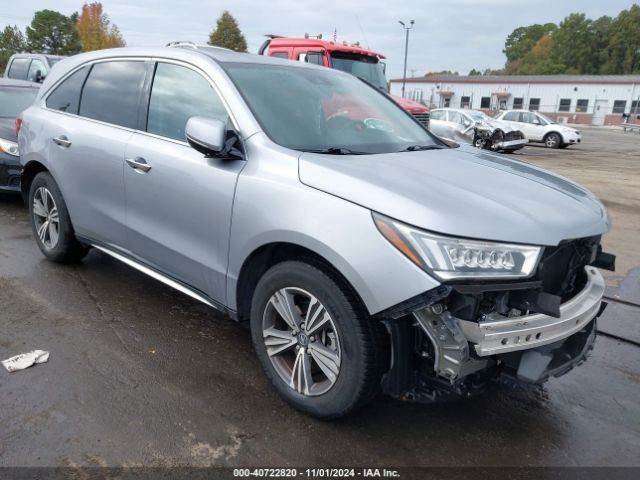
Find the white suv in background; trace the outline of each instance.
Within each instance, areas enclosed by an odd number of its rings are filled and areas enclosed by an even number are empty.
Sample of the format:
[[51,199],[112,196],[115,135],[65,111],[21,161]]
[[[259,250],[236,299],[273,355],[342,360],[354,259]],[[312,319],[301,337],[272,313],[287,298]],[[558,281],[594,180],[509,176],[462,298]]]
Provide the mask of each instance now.
[[530,142],[539,142],[544,143],[546,147],[553,148],[565,148],[572,144],[576,144],[581,142],[581,135],[579,131],[573,128],[567,127],[557,123],[537,112],[521,110],[507,110],[499,113],[494,119],[511,123],[523,132]]

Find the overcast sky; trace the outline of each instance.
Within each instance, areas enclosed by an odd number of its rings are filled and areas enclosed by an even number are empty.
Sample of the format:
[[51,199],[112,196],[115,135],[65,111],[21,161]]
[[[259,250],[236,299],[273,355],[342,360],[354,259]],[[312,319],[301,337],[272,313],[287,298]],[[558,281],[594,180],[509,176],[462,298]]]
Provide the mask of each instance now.
[[[177,40],[189,40],[205,43],[221,12],[226,8],[234,15],[247,39],[250,52],[256,52],[266,34],[297,36],[322,33],[325,38],[331,38],[336,28],[338,41],[356,42],[387,55],[387,77],[392,78],[402,77],[404,46],[404,32],[397,20],[416,20],[410,36],[407,76],[422,75],[428,71],[451,70],[466,74],[473,68],[501,68],[505,61],[502,51],[506,36],[517,27],[534,23],[559,22],[571,12],[583,12],[593,19],[603,15],[614,16],[638,1],[628,0],[370,0],[366,1],[328,0],[312,2],[301,0],[229,0],[135,0],[103,0],[103,5],[112,22],[117,24],[129,46],[154,46]],[[3,0],[0,4],[0,27],[14,23],[23,28],[29,24],[35,11],[47,8],[69,14],[81,8],[82,0]]]

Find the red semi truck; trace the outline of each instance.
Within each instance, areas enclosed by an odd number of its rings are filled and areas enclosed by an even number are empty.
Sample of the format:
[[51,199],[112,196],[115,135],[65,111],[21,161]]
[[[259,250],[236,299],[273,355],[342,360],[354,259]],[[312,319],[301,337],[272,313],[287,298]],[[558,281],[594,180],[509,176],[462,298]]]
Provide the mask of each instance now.
[[[272,36],[259,48],[259,54],[316,64],[350,73],[387,92],[388,87],[385,75],[383,60],[385,56],[376,52],[356,46],[330,41],[326,41],[319,38],[289,38]],[[426,128],[429,124],[430,112],[427,107],[417,102],[397,96],[390,95],[393,99],[418,120]]]

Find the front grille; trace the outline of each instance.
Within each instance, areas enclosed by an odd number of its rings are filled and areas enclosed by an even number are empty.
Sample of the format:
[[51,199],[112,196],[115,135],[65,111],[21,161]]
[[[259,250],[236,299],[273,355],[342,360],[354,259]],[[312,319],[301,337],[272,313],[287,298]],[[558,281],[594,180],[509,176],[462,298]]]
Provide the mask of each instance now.
[[430,113],[426,112],[427,113],[413,113],[414,118],[426,128],[428,128],[429,124],[430,117]]
[[505,141],[519,140],[524,139],[524,134],[520,131],[510,131],[512,132],[507,132],[505,135]]
[[584,288],[587,279],[584,267],[592,263],[596,257],[600,240],[600,236],[591,237],[562,242],[556,247],[546,247],[537,271],[537,278],[542,281],[542,290],[547,293],[560,296],[563,302],[567,301]]

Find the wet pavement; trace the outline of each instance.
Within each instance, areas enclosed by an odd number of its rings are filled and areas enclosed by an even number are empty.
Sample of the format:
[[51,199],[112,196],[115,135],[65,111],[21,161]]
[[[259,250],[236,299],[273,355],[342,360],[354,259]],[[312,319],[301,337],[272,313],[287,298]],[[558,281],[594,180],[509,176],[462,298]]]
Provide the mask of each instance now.
[[[606,191],[602,183],[584,181],[610,205],[615,227],[605,245],[619,255],[619,271],[608,277],[609,295],[631,302],[614,306],[621,320],[605,316],[593,355],[585,364],[539,388],[519,389],[496,386],[478,398],[439,405],[408,404],[381,397],[349,417],[335,422],[319,421],[293,411],[269,387],[253,354],[248,330],[205,306],[94,250],[80,266],[60,266],[45,261],[32,239],[26,211],[17,200],[0,198],[0,355],[2,359],[36,348],[51,351],[50,362],[10,374],[0,370],[0,466],[75,466],[271,465],[276,466],[336,465],[433,466],[468,465],[549,465],[553,466],[640,465],[640,347],[627,341],[640,318],[634,303],[640,300],[639,276],[640,254],[639,190],[628,194],[626,184]],[[560,173],[576,178],[601,168],[595,156],[584,155],[585,161],[570,175],[571,161],[557,160]],[[531,149],[548,169],[563,152],[576,161],[585,144],[579,149],[549,153],[543,149]],[[640,182],[640,162],[624,172],[620,182]],[[625,236],[630,244],[616,251]]]

